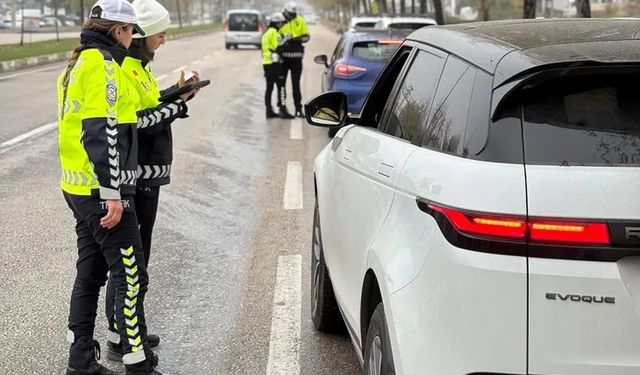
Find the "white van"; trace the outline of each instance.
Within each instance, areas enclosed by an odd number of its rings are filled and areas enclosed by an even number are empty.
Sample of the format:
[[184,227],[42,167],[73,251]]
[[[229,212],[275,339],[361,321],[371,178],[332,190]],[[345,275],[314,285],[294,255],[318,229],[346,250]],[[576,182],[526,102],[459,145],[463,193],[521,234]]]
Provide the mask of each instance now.
[[236,48],[240,45],[254,45],[261,48],[261,36],[265,29],[265,23],[260,11],[248,9],[234,9],[228,11],[225,21],[225,48],[229,49],[232,47]]

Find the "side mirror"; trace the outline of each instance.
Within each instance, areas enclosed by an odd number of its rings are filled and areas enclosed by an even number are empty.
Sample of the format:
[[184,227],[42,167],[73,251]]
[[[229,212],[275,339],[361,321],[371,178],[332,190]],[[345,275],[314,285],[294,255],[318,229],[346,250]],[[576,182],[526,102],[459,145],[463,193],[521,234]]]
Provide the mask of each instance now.
[[324,127],[341,126],[345,124],[348,119],[347,105],[348,99],[347,94],[342,92],[332,91],[321,94],[305,104],[306,121],[311,125]]
[[315,55],[314,61],[315,63],[323,65],[326,67],[328,67],[328,59],[326,55],[317,55],[316,57]]

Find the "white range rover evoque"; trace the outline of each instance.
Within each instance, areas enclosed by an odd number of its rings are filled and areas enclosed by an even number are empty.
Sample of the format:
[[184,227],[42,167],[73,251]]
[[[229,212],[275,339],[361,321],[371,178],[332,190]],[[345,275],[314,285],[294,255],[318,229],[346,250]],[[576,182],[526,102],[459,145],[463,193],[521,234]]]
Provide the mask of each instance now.
[[585,20],[573,19],[493,22],[421,29],[410,35],[380,75],[359,115],[346,114],[346,95],[335,91],[320,95],[306,104],[307,122],[319,126],[342,126],[336,136],[314,161],[316,199],[312,264],[312,319],[317,330],[334,331],[346,325],[366,374],[468,375],[473,374],[540,374],[595,375],[640,374],[640,44],[636,20]]

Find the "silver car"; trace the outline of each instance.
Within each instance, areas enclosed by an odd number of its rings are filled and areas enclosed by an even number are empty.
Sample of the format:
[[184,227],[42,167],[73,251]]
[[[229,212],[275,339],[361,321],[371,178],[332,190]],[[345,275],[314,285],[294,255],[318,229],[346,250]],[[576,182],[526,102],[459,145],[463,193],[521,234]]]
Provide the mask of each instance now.
[[225,48],[229,49],[233,47],[236,48],[240,45],[253,45],[261,48],[261,36],[265,29],[265,23],[260,11],[248,9],[234,9],[227,12],[225,23]]

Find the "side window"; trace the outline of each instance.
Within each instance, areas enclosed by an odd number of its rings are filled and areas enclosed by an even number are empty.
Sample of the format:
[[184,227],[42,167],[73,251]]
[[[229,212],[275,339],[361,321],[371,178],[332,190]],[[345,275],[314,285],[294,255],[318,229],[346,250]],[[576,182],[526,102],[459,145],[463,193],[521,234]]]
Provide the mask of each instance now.
[[329,64],[333,64],[337,59],[341,58],[344,51],[345,38],[343,36],[338,43],[331,57]]
[[383,111],[395,84],[403,69],[413,49],[408,46],[403,46],[396,52],[394,56],[381,73],[372,88],[367,98],[361,114],[361,119],[360,123],[365,126],[382,128],[380,121],[382,117]]
[[420,146],[463,156],[463,143],[465,135],[472,92],[477,71],[466,63],[452,56],[449,56],[437,89],[433,106],[430,112],[429,119],[422,135],[422,139],[415,139]]
[[445,60],[439,56],[419,50],[399,88],[388,117],[384,132],[391,135],[402,138],[418,145],[422,143],[424,126],[432,104]]

